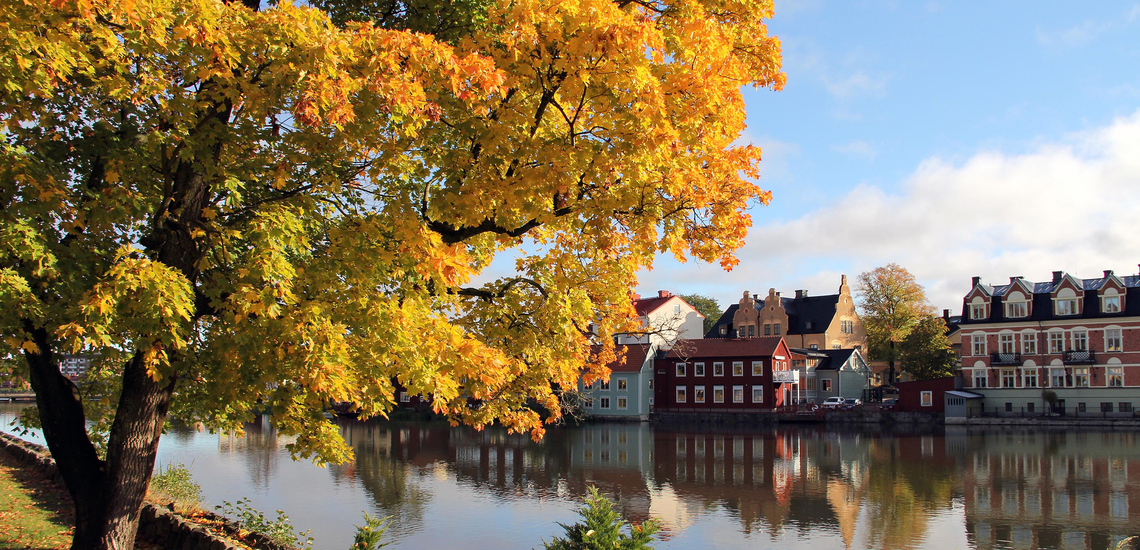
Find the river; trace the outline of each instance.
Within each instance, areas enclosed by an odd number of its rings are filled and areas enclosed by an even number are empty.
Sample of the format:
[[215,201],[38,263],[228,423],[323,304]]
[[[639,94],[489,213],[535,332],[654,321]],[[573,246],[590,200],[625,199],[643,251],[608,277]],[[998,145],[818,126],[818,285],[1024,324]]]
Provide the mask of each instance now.
[[[208,506],[245,497],[260,511],[283,510],[300,530],[310,529],[319,549],[347,549],[364,512],[393,517],[390,548],[530,549],[562,532],[557,523],[573,523],[585,489],[592,484],[613,497],[624,515],[635,522],[657,517],[664,525],[658,549],[726,548],[1029,549],[1103,549],[1140,530],[1140,433],[1129,431],[941,428],[924,431],[811,425],[753,428],[606,423],[551,430],[541,443],[494,428],[480,432],[437,422],[337,421],[356,455],[355,462],[323,468],[290,458],[285,437],[278,437],[269,422],[250,424],[243,438],[227,437],[189,429],[172,429],[161,441],[158,464],[182,463],[189,466]],[[7,432],[17,406],[0,404],[0,423]]]

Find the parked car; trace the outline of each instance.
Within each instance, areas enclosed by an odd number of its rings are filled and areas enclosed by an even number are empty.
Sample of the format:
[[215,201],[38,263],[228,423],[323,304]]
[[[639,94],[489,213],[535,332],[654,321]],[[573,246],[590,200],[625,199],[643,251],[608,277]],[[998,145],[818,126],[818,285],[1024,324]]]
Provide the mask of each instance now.
[[898,398],[887,398],[882,401],[880,408],[882,410],[888,411],[892,411],[897,410],[898,406]]
[[863,404],[861,399],[855,398],[846,398],[843,402],[840,408],[844,410],[853,410],[854,408]]
[[837,409],[841,407],[844,402],[844,398],[836,396],[837,397],[829,397],[821,404],[821,408],[828,409]]

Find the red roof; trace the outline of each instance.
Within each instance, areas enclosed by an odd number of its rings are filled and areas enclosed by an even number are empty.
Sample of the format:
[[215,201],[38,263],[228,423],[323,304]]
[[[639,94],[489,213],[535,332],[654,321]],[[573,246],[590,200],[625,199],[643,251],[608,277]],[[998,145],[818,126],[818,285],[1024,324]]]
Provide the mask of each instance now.
[[639,316],[646,316],[660,307],[673,298],[675,296],[669,296],[667,297],[658,297],[638,299],[633,301],[633,305],[636,311]]
[[[615,350],[616,360],[605,365],[614,372],[630,372],[635,373],[641,370],[650,347],[643,344],[635,344],[631,345],[615,345]],[[600,350],[600,346],[594,346],[594,353]],[[622,357],[626,358],[623,365],[622,362]]]
[[687,340],[677,345],[666,356],[671,359],[684,358],[740,357],[745,356],[772,356],[782,340],[780,336],[756,338],[728,339],[719,338]]

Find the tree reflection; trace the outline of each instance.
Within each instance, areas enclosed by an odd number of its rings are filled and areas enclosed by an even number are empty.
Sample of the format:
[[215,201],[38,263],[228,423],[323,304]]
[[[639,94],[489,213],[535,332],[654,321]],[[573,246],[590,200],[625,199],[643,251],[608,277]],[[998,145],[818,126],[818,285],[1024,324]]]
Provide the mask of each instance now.
[[355,460],[346,464],[330,466],[330,471],[336,479],[357,479],[375,504],[380,516],[392,516],[391,531],[393,535],[401,535],[421,529],[424,523],[424,510],[432,495],[415,478],[431,473],[406,461],[406,456],[398,457],[399,451],[405,448],[407,434],[389,424],[369,423],[347,421],[341,423],[341,431],[347,443],[353,448]]

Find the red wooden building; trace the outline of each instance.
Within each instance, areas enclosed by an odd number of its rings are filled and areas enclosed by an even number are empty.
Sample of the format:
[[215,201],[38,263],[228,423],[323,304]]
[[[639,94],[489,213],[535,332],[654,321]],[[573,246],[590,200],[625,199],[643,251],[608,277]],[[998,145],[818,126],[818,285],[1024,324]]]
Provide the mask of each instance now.
[[935,379],[896,383],[899,392],[898,397],[898,410],[906,412],[931,412],[944,413],[944,403],[945,393],[956,389],[959,379],[956,375]]
[[773,373],[787,373],[790,369],[792,354],[782,337],[690,340],[674,347],[663,360],[657,361],[654,380],[655,412],[760,412],[783,406],[787,398],[786,383],[774,382]]

